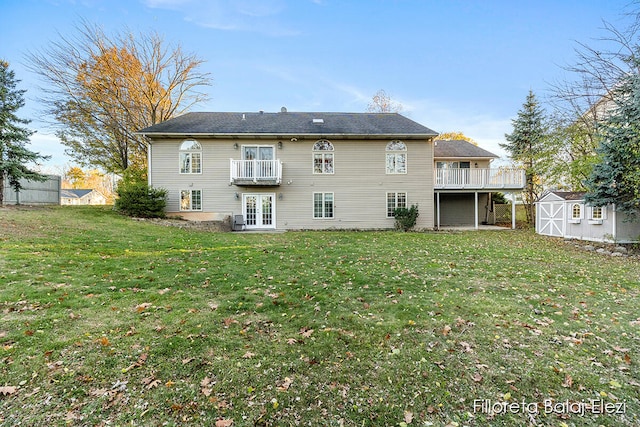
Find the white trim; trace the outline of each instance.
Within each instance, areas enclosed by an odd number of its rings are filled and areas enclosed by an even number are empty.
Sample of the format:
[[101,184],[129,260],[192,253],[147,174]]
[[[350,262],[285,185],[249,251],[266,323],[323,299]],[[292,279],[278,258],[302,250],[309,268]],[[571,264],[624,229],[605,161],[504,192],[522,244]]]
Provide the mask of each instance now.
[[[245,223],[245,229],[276,229],[276,197],[275,193],[242,193],[242,211]],[[266,225],[262,223],[262,197],[271,197],[271,224]],[[256,224],[248,224],[246,199],[250,197],[256,197]]]
[[[335,196],[334,192],[316,191],[312,193],[312,220],[334,220],[336,216],[335,213]],[[315,194],[322,194],[322,215],[324,216],[319,217],[315,216]],[[331,194],[332,198],[332,216],[330,217],[325,216],[326,215],[325,208],[325,195]]]
[[[202,189],[180,189],[179,192],[179,212],[199,212],[203,211],[203,193]],[[189,192],[189,199],[190,205],[189,209],[182,209],[182,193],[186,191]],[[196,191],[200,192],[200,209],[193,209],[193,192]]]
[[404,194],[405,202],[405,208],[409,208],[408,199],[408,193],[405,191],[387,191],[386,193],[385,202],[386,218],[388,219],[392,219],[396,218],[393,215],[391,216],[388,215],[389,204],[388,201],[389,194],[394,194],[395,196],[395,208],[393,209],[400,207],[399,205],[398,207],[398,194]]

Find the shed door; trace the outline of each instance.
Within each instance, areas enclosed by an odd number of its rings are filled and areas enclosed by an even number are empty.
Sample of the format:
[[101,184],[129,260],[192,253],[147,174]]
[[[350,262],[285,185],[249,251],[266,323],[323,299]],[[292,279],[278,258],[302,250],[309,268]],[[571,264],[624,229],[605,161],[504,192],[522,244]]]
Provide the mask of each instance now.
[[538,205],[538,213],[537,217],[538,227],[538,233],[544,235],[559,237],[563,237],[564,235],[563,227],[564,219],[564,203],[560,202],[540,202]]

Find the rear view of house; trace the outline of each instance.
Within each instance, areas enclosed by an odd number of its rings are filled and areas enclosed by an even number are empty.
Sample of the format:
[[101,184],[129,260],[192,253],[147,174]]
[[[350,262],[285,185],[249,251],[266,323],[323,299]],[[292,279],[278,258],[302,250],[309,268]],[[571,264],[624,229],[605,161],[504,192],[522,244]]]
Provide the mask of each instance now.
[[190,113],[139,131],[149,138],[149,185],[169,190],[167,213],[194,220],[222,220],[242,216],[246,229],[381,229],[394,227],[394,208],[418,205],[421,213],[416,228],[425,229],[433,227],[433,142],[436,132],[399,114],[287,112],[284,108],[278,113]]

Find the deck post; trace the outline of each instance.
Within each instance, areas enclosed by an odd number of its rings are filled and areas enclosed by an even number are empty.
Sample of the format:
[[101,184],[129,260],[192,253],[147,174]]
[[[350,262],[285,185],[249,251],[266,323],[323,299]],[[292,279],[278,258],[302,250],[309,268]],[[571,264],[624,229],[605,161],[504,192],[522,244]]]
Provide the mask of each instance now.
[[512,194],[512,229],[515,229],[516,227],[516,196],[514,191]]
[[474,210],[475,214],[474,219],[474,224],[476,231],[479,227],[478,220],[478,191],[474,192]]
[[436,192],[437,202],[436,214],[437,220],[437,228],[439,231],[440,227],[440,192]]

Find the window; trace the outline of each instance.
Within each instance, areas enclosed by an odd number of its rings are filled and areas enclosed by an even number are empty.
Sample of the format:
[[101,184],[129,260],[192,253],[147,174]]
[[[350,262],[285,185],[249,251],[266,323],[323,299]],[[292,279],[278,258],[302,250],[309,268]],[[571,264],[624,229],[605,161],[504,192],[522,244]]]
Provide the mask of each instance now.
[[603,207],[592,207],[591,218],[591,219],[596,220],[602,220],[604,216],[603,213]]
[[407,150],[406,145],[401,141],[395,140],[388,143],[386,147],[386,174],[407,174]]
[[582,205],[577,203],[576,203],[572,205],[571,214],[571,219],[581,219],[582,217]]
[[327,140],[318,140],[313,147],[313,174],[334,174],[334,148],[332,143]]
[[202,208],[202,201],[201,190],[181,190],[180,209],[182,211],[200,211]]
[[396,208],[407,208],[407,197],[406,193],[402,192],[388,192],[387,195],[387,218],[394,218],[394,212]]
[[313,193],[314,203],[314,212],[313,216],[315,219],[330,218],[334,217],[334,193]]
[[180,165],[180,174],[197,174],[201,173],[201,146],[196,140],[185,140],[180,147],[179,159]]

